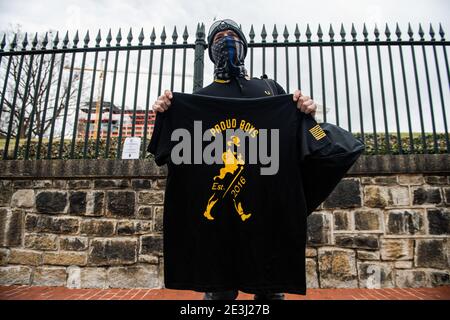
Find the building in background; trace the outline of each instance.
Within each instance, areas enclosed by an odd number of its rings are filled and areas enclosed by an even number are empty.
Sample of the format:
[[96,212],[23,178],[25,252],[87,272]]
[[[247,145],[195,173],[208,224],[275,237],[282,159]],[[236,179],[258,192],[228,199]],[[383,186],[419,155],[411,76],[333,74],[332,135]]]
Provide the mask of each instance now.
[[[111,111],[111,137],[119,137],[120,130],[121,108],[109,102],[103,102],[102,114],[99,111],[99,104],[95,101],[93,101],[90,109],[87,102],[81,110],[82,112],[79,117],[78,124],[78,137],[81,138],[85,137],[87,125],[89,122],[89,138],[96,138],[97,132],[97,125],[100,125],[100,138],[106,138],[108,132],[108,128],[110,113]],[[132,137],[133,119],[134,111],[131,109],[125,109],[123,113],[122,137]],[[134,137],[144,137],[146,111],[138,108],[135,115],[135,128]],[[147,138],[151,137],[153,130],[156,113],[152,110],[148,110],[147,119]],[[97,113],[99,120],[101,121],[97,121]]]

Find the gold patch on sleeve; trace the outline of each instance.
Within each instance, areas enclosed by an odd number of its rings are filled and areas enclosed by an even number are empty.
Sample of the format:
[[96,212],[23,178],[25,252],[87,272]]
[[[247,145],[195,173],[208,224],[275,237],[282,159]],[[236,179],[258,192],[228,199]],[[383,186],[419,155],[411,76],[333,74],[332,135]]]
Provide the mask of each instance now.
[[326,136],[325,132],[323,130],[318,123],[317,125],[310,129],[309,128],[309,132],[313,135],[316,140],[319,140]]

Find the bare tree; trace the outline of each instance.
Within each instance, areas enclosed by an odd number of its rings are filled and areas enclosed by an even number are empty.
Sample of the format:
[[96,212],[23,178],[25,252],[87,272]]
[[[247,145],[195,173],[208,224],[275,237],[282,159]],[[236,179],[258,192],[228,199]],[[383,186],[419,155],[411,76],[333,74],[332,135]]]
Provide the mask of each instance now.
[[[45,54],[25,55],[15,55],[10,58],[3,57],[1,69],[5,82],[8,75],[7,89],[5,90],[0,121],[0,135],[6,135],[11,126],[11,136],[25,138],[31,129],[32,136],[41,135],[45,136],[52,126],[52,122],[64,116],[69,118],[74,110],[75,98],[79,89],[79,82],[80,76],[79,72],[73,72],[70,78],[67,72],[63,72],[60,81],[59,76],[62,69],[71,62],[71,54],[66,54],[63,59],[63,54],[49,52]],[[18,44],[22,43],[26,35],[18,27],[13,32],[9,31],[5,33],[9,39],[8,44],[13,41],[15,35]],[[51,46],[53,31],[48,31],[49,38],[42,34],[37,43],[49,41]],[[7,59],[11,59],[9,74],[7,75]],[[27,35],[28,42],[33,41]],[[57,92],[59,80],[60,82],[59,92]],[[38,50],[43,46],[37,46]]]

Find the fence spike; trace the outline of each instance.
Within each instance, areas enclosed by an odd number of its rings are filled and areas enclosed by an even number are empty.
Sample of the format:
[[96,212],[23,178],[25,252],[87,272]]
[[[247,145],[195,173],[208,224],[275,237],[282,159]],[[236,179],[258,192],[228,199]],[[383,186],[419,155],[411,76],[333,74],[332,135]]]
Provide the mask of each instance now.
[[396,23],[396,30],[395,32],[397,36],[397,41],[401,41],[401,33],[398,23]]
[[172,34],[173,44],[176,44],[177,42],[178,35],[177,32],[176,27],[175,25],[174,30]]
[[386,40],[388,41],[392,40],[390,38],[391,33],[387,23],[386,24],[385,32],[386,38]]
[[[163,29],[160,37],[161,41],[161,44],[165,44],[166,34],[165,30],[165,26],[163,26]],[[201,28],[200,26],[199,33],[200,34],[201,32]]]
[[186,44],[187,42],[187,40],[189,36],[186,24],[183,32],[183,44]]
[[131,46],[132,45],[131,41],[132,43],[133,37],[132,33],[132,29],[130,26],[129,32],[127,36],[127,46]]
[[274,24],[274,26],[272,34],[273,42],[277,42],[278,33],[277,31],[276,24]]
[[322,39],[323,35],[322,28],[321,30],[321,26],[319,23],[318,28],[317,35],[318,37],[318,41],[320,42],[324,41]]
[[90,41],[89,30],[87,30],[87,32],[84,38],[84,47],[87,48]]
[[120,43],[122,39],[121,30],[121,29],[120,27],[117,35],[116,38],[116,46],[120,46]]
[[57,31],[56,35],[53,41],[53,48],[56,49],[57,49],[57,47],[59,43],[59,31]]
[[152,32],[150,37],[151,41],[151,45],[154,45],[154,42],[156,38],[155,29],[153,26]]
[[331,22],[330,24],[329,31],[328,33],[330,38],[330,42],[334,42],[334,35],[335,35]]
[[14,50],[17,46],[17,34],[14,34],[14,36],[12,42],[10,44],[10,51],[14,51]]
[[110,47],[110,44],[112,40],[111,28],[110,28],[107,35],[106,40],[107,43],[106,44],[107,47]]
[[352,23],[351,33],[352,37],[352,41],[356,41],[357,40],[356,38],[357,34],[356,30],[354,26],[354,23]]
[[48,43],[48,32],[46,32],[44,38],[42,42],[42,49],[46,49],[46,47]]
[[410,38],[408,39],[411,41],[415,40],[413,38],[413,32],[411,26],[410,22],[409,24],[408,22],[408,34]]
[[251,24],[251,28],[249,33],[250,43],[254,43],[255,34],[253,26],[253,24]]
[[22,42],[22,50],[26,50],[26,48],[28,44],[28,37],[27,33],[25,33],[24,38]]
[[196,35],[198,38],[198,34],[200,30],[200,23],[197,23],[196,31]]
[[36,50],[36,47],[38,43],[38,33],[36,32],[34,37],[32,41],[32,50]]
[[77,48],[77,45],[79,41],[79,34],[77,29],[75,36],[73,40],[73,48]]
[[205,39],[205,26],[203,22],[201,25],[201,38],[204,39]]
[[374,33],[375,37],[375,41],[379,41],[379,36],[380,34],[377,24],[375,24]]
[[4,51],[3,50],[6,45],[6,33],[4,33],[2,39],[2,41],[0,43],[0,51]]
[[311,38],[312,34],[308,23],[307,26],[306,32],[305,34],[307,38],[307,42],[311,42]]
[[63,40],[63,49],[66,49],[67,47],[67,45],[69,42],[68,30],[67,29],[65,36]]
[[429,33],[431,37],[431,41],[435,41],[435,33],[431,23],[430,22],[430,26]]
[[341,41],[343,41],[344,43],[345,39],[346,33],[344,29],[343,23],[341,23],[340,36],[341,34]]
[[100,45],[100,43],[102,39],[101,36],[101,31],[99,28],[96,39],[96,45],[94,46],[99,47]]
[[267,33],[265,28],[265,24],[264,23],[262,29],[261,34],[262,42],[265,43],[266,41]]
[[138,38],[139,43],[138,41],[138,45],[142,46],[143,44],[143,42],[145,38],[143,29],[142,27],[139,35]]
[[363,25],[363,31],[362,33],[364,37],[364,41],[368,41],[368,33],[365,22]]
[[296,22],[296,27],[294,33],[295,39],[296,37],[296,42],[297,42],[301,41],[299,39],[301,35],[301,34],[299,30],[298,25]]
[[424,32],[422,28],[421,23],[419,23],[419,29],[418,33],[420,36],[420,40],[423,41],[424,39]]
[[444,35],[445,37],[444,29],[443,31],[442,25],[443,24],[439,23],[439,33],[441,37],[441,41],[444,41],[445,40]]
[[289,39],[289,34],[286,24],[283,32],[283,37],[285,38],[284,42],[289,42],[288,37]]

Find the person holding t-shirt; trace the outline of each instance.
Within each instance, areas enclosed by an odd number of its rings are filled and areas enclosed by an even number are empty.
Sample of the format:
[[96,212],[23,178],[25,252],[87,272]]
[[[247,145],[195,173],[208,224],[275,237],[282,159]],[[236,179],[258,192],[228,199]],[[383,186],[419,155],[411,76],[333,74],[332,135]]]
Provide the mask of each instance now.
[[[251,98],[286,94],[285,90],[274,80],[268,79],[266,75],[261,76],[261,78],[254,77],[250,78],[244,65],[248,45],[245,36],[236,22],[230,19],[215,21],[211,26],[208,35],[208,50],[209,56],[214,65],[214,81],[209,85],[192,93],[210,96],[237,98]],[[297,102],[297,108],[303,112],[314,117],[317,109],[317,104],[309,96],[303,95],[300,90],[295,90],[293,94],[293,100]],[[169,108],[171,104],[172,94],[171,90],[165,90],[163,95],[159,96],[151,108],[156,112],[163,112]],[[206,292],[204,296],[204,300],[233,300],[237,298],[238,294],[238,290],[229,290],[231,291],[211,292]],[[284,300],[284,294],[273,292],[262,292],[254,295],[255,300]]]

